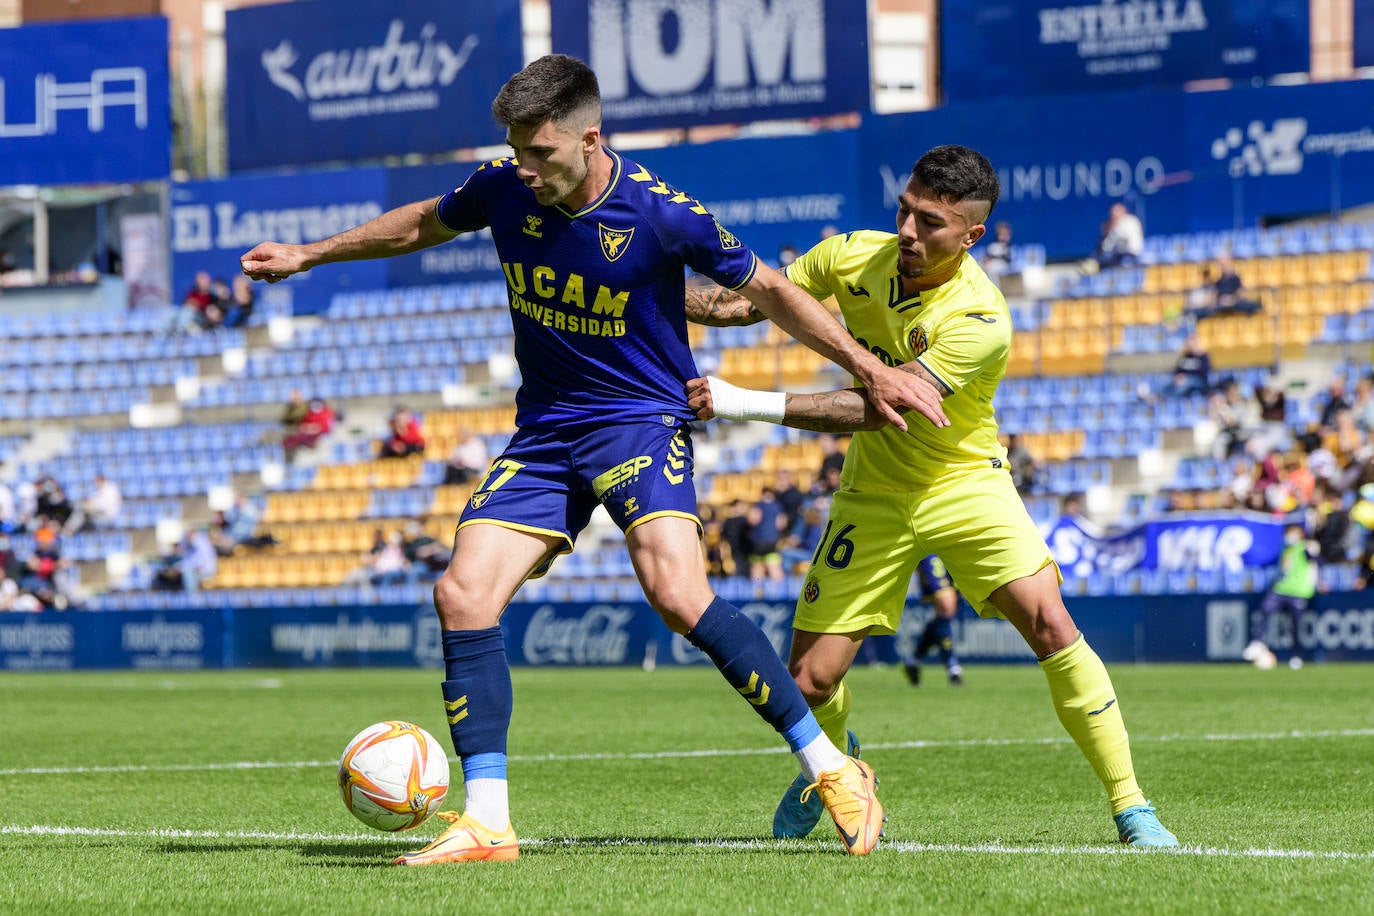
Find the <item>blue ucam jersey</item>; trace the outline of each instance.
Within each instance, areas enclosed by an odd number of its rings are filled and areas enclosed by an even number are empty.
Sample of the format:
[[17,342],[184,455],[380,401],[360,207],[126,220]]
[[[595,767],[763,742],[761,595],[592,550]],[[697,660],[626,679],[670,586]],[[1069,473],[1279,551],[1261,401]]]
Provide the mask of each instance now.
[[665,417],[690,420],[684,389],[687,380],[699,375],[688,345],[684,300],[685,270],[688,266],[726,288],[737,289],[748,283],[758,267],[755,255],[693,198],[668,185],[641,166],[606,149],[614,167],[608,187],[599,198],[576,213],[560,205],[542,206],[517,175],[515,159],[503,158],[484,163],[462,186],[440,198],[437,217],[449,229],[461,232],[490,227],[507,282],[516,356],[523,378],[517,397],[517,426],[541,426]]

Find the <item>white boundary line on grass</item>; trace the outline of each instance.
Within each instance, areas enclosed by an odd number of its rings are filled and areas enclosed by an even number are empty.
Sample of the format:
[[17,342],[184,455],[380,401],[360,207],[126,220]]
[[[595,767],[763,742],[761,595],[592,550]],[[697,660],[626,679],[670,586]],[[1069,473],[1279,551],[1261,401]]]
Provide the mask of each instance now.
[[[155,772],[183,772],[336,767],[336,760],[310,761],[248,761],[194,764],[136,764],[95,766],[39,767],[0,769],[0,776],[103,774]],[[578,754],[512,755],[509,762],[552,762],[638,760],[748,756],[788,753],[783,747],[744,749],[696,749],[649,752],[603,752]],[[1131,744],[1181,742],[1232,742],[1374,737],[1374,728],[1260,733],[1142,736],[1132,735]],[[1046,737],[1042,738],[1004,739],[921,740],[864,744],[867,750],[894,750],[1051,745],[1071,743],[1068,737]]]
[[[1186,845],[1168,851],[1135,849],[1123,846],[1019,846],[995,844],[928,844],[900,841],[884,841],[879,852],[908,854],[931,853],[1009,855],[1123,855],[1158,854],[1229,858],[1319,859],[1361,861],[1374,859],[1374,852],[1325,851],[1260,848],[1234,849]],[[234,840],[265,840],[279,842],[393,843],[413,846],[417,839],[409,836],[250,831],[179,830],[175,829],[134,830],[35,825],[2,825],[0,835],[140,838],[145,839]],[[654,848],[664,846],[664,841],[633,838],[555,838],[545,839],[521,838],[520,844],[531,847]],[[833,845],[805,841],[727,840],[698,839],[669,845],[683,845],[705,849],[764,851],[813,844],[821,851]]]

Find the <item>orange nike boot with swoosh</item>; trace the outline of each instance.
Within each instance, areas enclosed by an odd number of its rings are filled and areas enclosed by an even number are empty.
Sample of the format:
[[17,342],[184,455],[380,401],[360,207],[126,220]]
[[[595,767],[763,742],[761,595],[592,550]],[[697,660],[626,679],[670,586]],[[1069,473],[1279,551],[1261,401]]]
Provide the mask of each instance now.
[[412,866],[471,861],[507,861],[519,858],[518,842],[512,826],[507,826],[504,831],[492,831],[471,817],[451,811],[441,811],[436,815],[450,824],[438,837],[422,849],[402,854],[394,860],[395,864]]
[[818,773],[816,782],[803,791],[801,801],[805,802],[812,791],[816,792],[835,822],[838,833],[851,855],[866,855],[876,846],[883,833],[885,815],[883,807],[876,795],[877,780],[870,765],[849,756],[840,769]]

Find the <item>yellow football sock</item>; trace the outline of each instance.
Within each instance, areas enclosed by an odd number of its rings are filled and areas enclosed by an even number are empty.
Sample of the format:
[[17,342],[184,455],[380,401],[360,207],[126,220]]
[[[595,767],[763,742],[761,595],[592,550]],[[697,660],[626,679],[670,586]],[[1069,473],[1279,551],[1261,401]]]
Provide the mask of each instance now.
[[838,749],[844,752],[846,748],[846,725],[851,706],[851,695],[846,683],[842,680],[836,689],[826,701],[812,709],[814,715],[823,732],[827,735]]
[[1048,680],[1052,699],[1059,720],[1087,759],[1106,789],[1114,815],[1132,806],[1146,804],[1135,778],[1127,734],[1110,678],[1102,662],[1080,633],[1073,643],[1039,662]]

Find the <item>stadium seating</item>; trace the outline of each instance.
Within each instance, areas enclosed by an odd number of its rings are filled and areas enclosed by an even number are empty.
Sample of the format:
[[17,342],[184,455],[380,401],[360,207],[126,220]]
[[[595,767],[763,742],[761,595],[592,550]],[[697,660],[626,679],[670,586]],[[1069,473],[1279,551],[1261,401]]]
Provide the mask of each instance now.
[[[490,406],[438,407],[434,395],[447,386],[493,383],[492,358],[511,351],[509,319],[500,283],[340,293],[323,319],[296,320],[291,339],[276,343],[240,330],[182,337],[162,337],[148,315],[22,318],[6,326],[16,344],[0,357],[0,420],[65,428],[71,435],[40,448],[29,434],[0,435],[0,455],[17,481],[52,473],[75,496],[85,492],[98,473],[117,481],[126,499],[119,527],[71,535],[64,544],[70,557],[90,568],[112,555],[154,556],[159,522],[205,523],[210,489],[251,487],[266,494],[264,525],[280,542],[276,547],[235,552],[199,595],[148,593],[149,567],[139,563],[123,587],[96,598],[98,607],[197,606],[210,595],[247,604],[376,600],[384,591],[344,584],[377,532],[420,518],[434,537],[447,541],[473,485],[444,486],[442,459],[465,434],[481,435],[493,455],[501,452],[514,426],[513,377],[498,379]],[[1205,398],[1154,399],[1191,324],[1179,318],[1185,292],[1197,282],[1203,263],[1226,249],[1236,254],[1239,272],[1264,303],[1261,315],[1210,317],[1195,328],[1219,367],[1249,390],[1265,378],[1276,359],[1299,357],[1313,344],[1341,348],[1374,341],[1373,225],[1332,224],[1150,238],[1140,266],[1056,281],[1051,298],[1010,302],[1016,334],[996,411],[1003,433],[1017,433],[1045,468],[1026,505],[1039,525],[1054,523],[1063,494],[1101,488],[1120,492],[1118,523],[1135,524],[1164,511],[1169,497],[1129,490],[1139,455],[1183,450],[1162,486],[1187,493],[1184,503],[1206,508],[1231,475],[1226,463],[1188,451],[1194,427],[1208,415]],[[278,409],[294,388],[325,397],[345,408],[355,401],[429,397],[423,415],[430,446],[426,459],[376,461],[367,440],[329,440],[306,466],[286,466],[275,422],[255,418]],[[764,442],[718,423],[711,461],[697,464],[698,495],[708,507],[754,497],[785,468],[806,488],[818,470],[821,452],[814,437],[778,429]],[[844,375],[767,323],[744,327],[689,329],[701,365],[745,385],[798,387],[833,383]],[[528,597],[618,600],[639,594],[622,547],[592,538],[524,591]],[[1087,592],[1155,593],[1187,588],[1262,589],[1264,570],[1173,578],[1144,573],[1094,577],[1065,586]],[[169,402],[181,378],[197,381],[181,404],[181,424],[134,429],[124,422],[135,405]],[[1289,400],[1290,421],[1305,424],[1321,409],[1319,397],[1296,395]],[[755,583],[730,581],[719,586],[742,599],[756,595]],[[227,350],[243,351],[242,369],[224,371],[218,358]],[[384,593],[424,601],[424,585]],[[1325,574],[1330,583],[1347,582],[1351,571],[1338,565]],[[1368,369],[1357,360],[1346,366],[1350,377]],[[260,473],[268,466],[282,471],[265,484]]]

